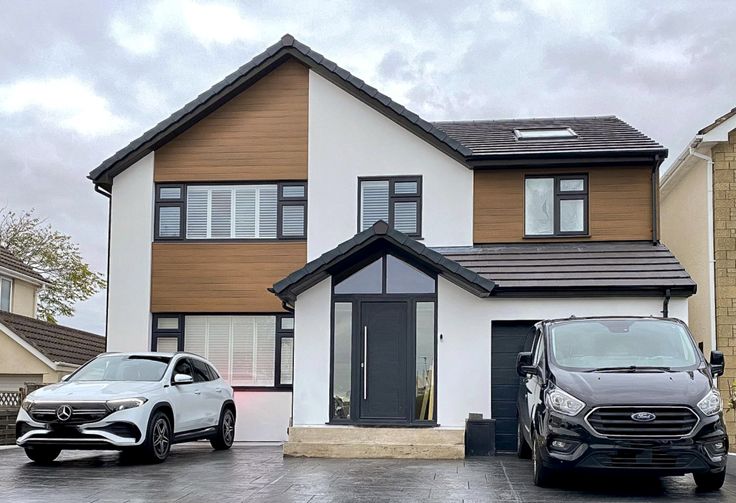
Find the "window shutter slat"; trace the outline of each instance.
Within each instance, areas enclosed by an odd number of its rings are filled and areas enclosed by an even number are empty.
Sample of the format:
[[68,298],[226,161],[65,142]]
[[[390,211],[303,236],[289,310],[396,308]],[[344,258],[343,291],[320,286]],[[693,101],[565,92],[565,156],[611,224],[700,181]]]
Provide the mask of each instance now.
[[207,320],[206,317],[198,316],[187,316],[185,320],[185,339],[184,350],[191,353],[207,358],[206,343]]
[[256,334],[257,338],[256,349],[256,355],[254,359],[255,367],[255,385],[260,386],[274,386],[275,357],[275,317],[256,317]]
[[395,229],[406,234],[415,234],[417,231],[417,202],[412,201],[410,202],[398,202],[394,203],[394,225]]
[[284,337],[281,339],[280,368],[280,385],[288,385],[293,384],[293,337]]
[[254,321],[253,317],[238,316],[233,318],[233,351],[232,355],[233,367],[232,385],[250,385],[254,382],[253,375],[253,342],[255,334]]
[[282,225],[281,234],[286,237],[299,237],[304,236],[304,231],[305,207],[302,205],[284,205],[282,208]]
[[265,185],[259,187],[259,232],[258,237],[263,238],[276,238],[277,222],[277,186],[273,185]]
[[211,316],[207,318],[208,324],[208,331],[207,358],[218,370],[223,379],[229,382],[231,378],[230,363],[230,359],[231,351],[230,347],[231,331],[231,322],[230,317]]
[[211,189],[211,229],[210,233],[212,238],[231,238],[231,215],[232,189],[228,188],[224,189]]
[[379,220],[389,221],[389,183],[386,179],[379,181],[361,181],[361,231],[370,227]]
[[256,187],[240,187],[235,190],[235,238],[256,238],[256,222],[255,218],[256,200]]
[[206,188],[194,187],[189,187],[187,193],[187,238],[192,239],[203,239],[207,238],[207,224],[208,202],[208,191]]
[[178,337],[157,337],[157,352],[166,352],[173,353],[178,351]]
[[161,206],[159,209],[159,237],[165,238],[168,237],[180,237],[181,217],[181,209],[177,206]]

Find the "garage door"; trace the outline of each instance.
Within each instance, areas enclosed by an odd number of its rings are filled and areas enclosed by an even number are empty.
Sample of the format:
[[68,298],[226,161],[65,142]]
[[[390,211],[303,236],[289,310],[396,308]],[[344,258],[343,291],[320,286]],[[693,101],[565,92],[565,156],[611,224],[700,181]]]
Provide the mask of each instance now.
[[519,378],[516,372],[516,359],[519,352],[526,350],[525,345],[530,328],[534,325],[535,321],[524,321],[502,322],[492,322],[492,379],[491,383],[492,401],[492,416],[496,421],[496,451],[515,451],[517,430],[516,402]]

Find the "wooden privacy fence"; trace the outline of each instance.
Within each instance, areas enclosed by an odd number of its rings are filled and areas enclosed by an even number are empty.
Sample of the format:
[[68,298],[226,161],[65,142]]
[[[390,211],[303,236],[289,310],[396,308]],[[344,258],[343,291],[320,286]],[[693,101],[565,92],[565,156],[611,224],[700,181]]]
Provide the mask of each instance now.
[[15,444],[15,422],[21,404],[24,398],[31,392],[43,386],[44,385],[33,383],[25,383],[25,386],[16,391],[0,391],[0,445],[11,445]]

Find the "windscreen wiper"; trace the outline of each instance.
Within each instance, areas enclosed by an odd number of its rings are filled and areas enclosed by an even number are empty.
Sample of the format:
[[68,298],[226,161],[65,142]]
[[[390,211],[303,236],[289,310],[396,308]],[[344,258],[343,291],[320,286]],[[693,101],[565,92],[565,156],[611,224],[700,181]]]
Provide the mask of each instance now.
[[665,366],[640,366],[633,365],[629,366],[605,367],[590,369],[585,372],[632,372],[632,373],[640,371],[646,372],[647,371],[653,371],[670,372],[672,368]]

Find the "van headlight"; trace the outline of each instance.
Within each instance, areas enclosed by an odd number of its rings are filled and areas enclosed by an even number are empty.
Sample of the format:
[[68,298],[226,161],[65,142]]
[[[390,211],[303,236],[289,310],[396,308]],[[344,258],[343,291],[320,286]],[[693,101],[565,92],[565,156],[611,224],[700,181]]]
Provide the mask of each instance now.
[[582,411],[586,404],[568,393],[556,387],[549,387],[545,393],[545,402],[547,406],[554,411],[567,416],[574,416]]
[[697,407],[707,416],[712,416],[721,412],[723,407],[722,402],[721,396],[718,390],[712,388],[705,396],[702,400],[698,402]]
[[129,398],[125,399],[110,400],[106,402],[107,407],[113,412],[125,410],[138,407],[142,405],[147,402],[147,398]]

